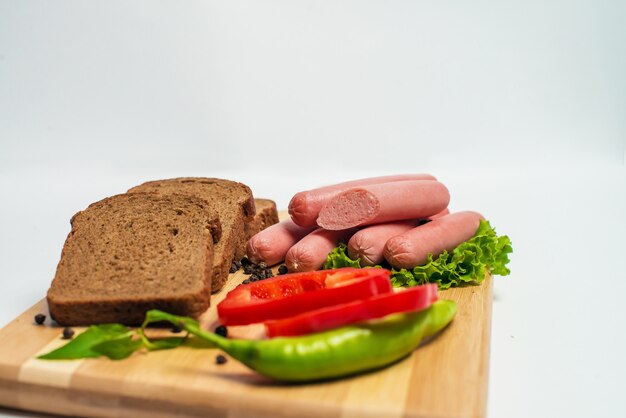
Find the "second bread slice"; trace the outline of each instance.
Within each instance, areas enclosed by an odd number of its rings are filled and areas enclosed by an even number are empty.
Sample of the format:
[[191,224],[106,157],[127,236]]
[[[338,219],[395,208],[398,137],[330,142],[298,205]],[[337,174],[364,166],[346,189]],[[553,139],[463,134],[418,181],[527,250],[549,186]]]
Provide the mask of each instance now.
[[222,228],[222,236],[215,246],[214,265],[214,274],[211,291],[215,292],[221,289],[228,279],[229,270],[234,259],[242,256],[244,252],[245,236],[244,224],[255,216],[255,207],[251,189],[244,184],[228,180],[213,178],[175,178],[163,180],[150,181],[130,189],[128,193],[147,192],[163,195],[180,194],[193,196],[203,199],[218,214]]

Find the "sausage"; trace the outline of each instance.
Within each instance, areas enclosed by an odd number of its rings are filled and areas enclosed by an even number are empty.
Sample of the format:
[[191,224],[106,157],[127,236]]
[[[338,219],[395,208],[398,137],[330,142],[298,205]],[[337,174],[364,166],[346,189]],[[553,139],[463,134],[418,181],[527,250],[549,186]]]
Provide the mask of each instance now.
[[285,262],[290,272],[295,272],[312,271],[320,269],[323,265],[328,255],[341,241],[345,242],[355,231],[355,229],[344,230],[340,231],[331,231],[319,228],[304,237],[300,241],[290,248],[285,257]]
[[403,175],[396,175],[368,178],[346,182],[301,192],[294,195],[289,204],[288,209],[290,215],[292,219],[297,225],[304,226],[316,226],[316,222],[319,212],[327,201],[342,192],[354,187],[382,183],[411,180],[437,180],[434,176],[427,174],[405,174]]
[[446,215],[450,213],[447,207],[442,211],[425,219],[392,222],[374,225],[364,228],[354,234],[347,244],[348,254],[352,259],[360,258],[360,262],[362,266],[372,266],[380,264],[385,260],[384,255],[384,247],[387,241],[394,236],[399,235],[427,222]]
[[445,208],[445,209],[438,213],[427,218],[429,220],[433,220],[449,214],[450,212],[448,208]]
[[433,254],[435,258],[445,250],[449,252],[462,243],[470,239],[476,232],[479,226],[480,220],[484,218],[477,212],[465,211],[450,214],[439,218],[387,240],[384,251],[384,258],[395,268],[405,268],[409,269],[426,263],[428,259],[428,254]]
[[399,235],[416,227],[420,221],[418,220],[410,220],[408,221],[400,221],[374,225],[362,229],[354,234],[349,241],[347,245],[350,258],[355,259],[360,258],[360,262],[362,266],[371,266],[379,264],[385,259],[383,254],[385,243],[394,236]]
[[436,214],[447,207],[450,197],[447,189],[441,182],[429,180],[413,180],[369,185],[363,186],[345,191],[331,199],[320,211],[317,222],[320,227],[330,230],[340,230],[358,226],[402,220],[425,218]]
[[290,220],[286,220],[272,225],[256,234],[249,239],[247,243],[247,255],[249,259],[255,263],[264,262],[268,265],[274,265],[284,260],[287,251],[302,238],[316,228],[312,227],[303,228],[295,224]]

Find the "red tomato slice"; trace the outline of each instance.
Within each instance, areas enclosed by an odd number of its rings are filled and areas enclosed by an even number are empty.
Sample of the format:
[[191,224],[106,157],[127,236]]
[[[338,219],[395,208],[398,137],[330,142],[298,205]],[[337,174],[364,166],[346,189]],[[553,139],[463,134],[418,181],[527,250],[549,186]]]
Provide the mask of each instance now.
[[404,312],[416,311],[428,308],[437,298],[437,284],[428,284],[395,293],[390,293],[373,296],[367,299],[324,308],[300,314],[291,318],[269,321],[265,322],[266,330],[269,337],[302,335],[319,332],[366,320],[381,318],[390,314]]
[[369,297],[380,294],[392,292],[392,288],[389,280],[390,272],[384,269],[376,268],[361,269],[349,268],[340,269],[288,274],[240,286],[228,293],[225,299],[217,305],[218,317],[223,325],[243,325],[275,319],[290,317],[305,312]]

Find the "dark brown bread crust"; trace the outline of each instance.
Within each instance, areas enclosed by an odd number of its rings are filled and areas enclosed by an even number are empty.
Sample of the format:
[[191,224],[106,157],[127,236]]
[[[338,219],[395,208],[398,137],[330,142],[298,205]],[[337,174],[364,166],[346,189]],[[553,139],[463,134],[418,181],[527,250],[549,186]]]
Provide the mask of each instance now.
[[279,218],[277,208],[275,202],[269,199],[255,198],[256,215],[252,221],[246,224],[246,243],[252,236],[270,226],[279,222]]
[[198,178],[186,177],[152,181],[147,182],[130,189],[128,193],[143,192],[148,192],[166,195],[175,193],[194,196],[205,200],[212,209],[218,213],[222,228],[222,237],[215,247],[214,261],[214,275],[212,285],[212,292],[218,291],[227,281],[230,267],[234,259],[242,257],[245,252],[245,224],[255,218],[255,205],[251,190],[248,186],[237,182],[214,178]]
[[154,194],[138,193],[113,196],[94,203],[71,219],[72,229],[65,242],[55,276],[48,293],[48,302],[51,315],[60,325],[83,325],[114,322],[132,325],[141,324],[148,309],[161,309],[172,313],[197,317],[209,307],[212,272],[214,234],[220,229],[217,215],[202,199],[181,195],[161,196]]

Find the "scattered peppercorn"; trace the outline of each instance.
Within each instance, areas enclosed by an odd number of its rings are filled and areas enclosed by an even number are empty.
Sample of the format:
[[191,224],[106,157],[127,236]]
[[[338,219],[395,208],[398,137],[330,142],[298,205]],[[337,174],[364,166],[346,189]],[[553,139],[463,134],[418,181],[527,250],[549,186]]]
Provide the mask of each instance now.
[[222,325],[220,325],[215,328],[215,333],[223,337],[227,337],[228,333],[226,326]]
[[63,339],[70,339],[74,336],[75,332],[72,328],[68,327],[65,327],[63,330]]
[[35,314],[34,320],[37,325],[42,325],[44,322],[46,318],[46,315],[40,313],[36,315]]
[[230,270],[229,268],[229,273],[235,273],[238,269],[235,263],[233,262],[231,265]]
[[242,284],[249,284],[251,282],[250,279],[247,279],[243,280]]
[[242,267],[242,263],[240,261],[236,261],[235,259],[234,263],[237,268],[238,269]]
[[[250,282],[254,282],[265,279],[270,278],[275,276],[271,268],[268,268],[266,263],[262,261],[257,264],[254,263],[247,258],[243,258],[239,264],[243,267],[244,274],[250,275],[249,281],[244,281],[243,284],[247,284]],[[288,271],[286,265],[281,265],[278,270],[278,274],[286,274]],[[233,272],[231,267],[231,272]]]
[[219,365],[224,364],[227,362],[227,358],[223,355],[222,354],[218,354],[215,358],[215,363]]

